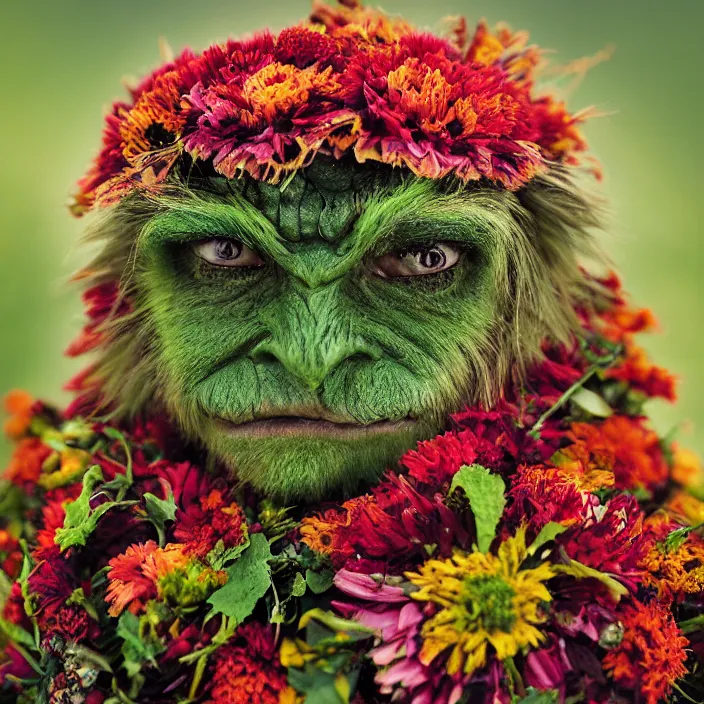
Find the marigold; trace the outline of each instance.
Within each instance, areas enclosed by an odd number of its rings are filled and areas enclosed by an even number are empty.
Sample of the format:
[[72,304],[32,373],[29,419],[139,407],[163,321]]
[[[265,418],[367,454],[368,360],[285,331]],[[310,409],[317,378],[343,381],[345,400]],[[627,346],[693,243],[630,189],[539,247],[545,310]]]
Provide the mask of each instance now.
[[666,699],[676,680],[684,676],[687,671],[684,665],[687,658],[685,649],[688,644],[667,607],[655,599],[646,604],[634,601],[623,609],[621,616],[625,631],[621,643],[606,654],[603,664],[617,683],[626,688],[639,691],[647,704],[658,704]]
[[669,477],[669,469],[663,453],[657,433],[646,426],[644,419],[614,414],[599,424],[572,423],[569,436],[574,440],[576,446],[562,452],[567,455],[585,453],[590,468],[613,471],[615,486],[620,489],[643,488],[647,490],[653,490],[663,485]]
[[536,627],[547,620],[541,605],[552,600],[551,595],[543,583],[555,575],[552,567],[545,562],[532,569],[520,569],[527,555],[524,526],[514,536],[504,541],[495,555],[476,552],[469,554],[457,552],[448,560],[428,560],[417,573],[409,572],[405,575],[419,590],[411,594],[413,599],[434,603],[441,608],[422,626],[423,645],[419,656],[422,663],[428,665],[443,652],[452,648],[446,667],[449,674],[460,672],[470,674],[487,662],[487,645],[493,646],[499,661],[511,657],[527,646],[537,647],[546,637]]
[[667,600],[674,599],[682,601],[686,595],[704,594],[704,540],[695,534],[691,534],[684,539],[675,541],[672,545],[667,545],[667,538],[674,531],[680,529],[681,525],[673,521],[662,511],[649,517],[645,526],[650,538],[648,549],[640,561],[640,565],[646,572],[643,580],[645,585],[657,589],[659,598]]
[[19,389],[8,392],[4,401],[5,409],[10,416],[5,423],[4,427],[4,431],[10,438],[17,439],[23,436],[29,428],[33,415],[33,410],[35,402],[34,398],[27,392]]

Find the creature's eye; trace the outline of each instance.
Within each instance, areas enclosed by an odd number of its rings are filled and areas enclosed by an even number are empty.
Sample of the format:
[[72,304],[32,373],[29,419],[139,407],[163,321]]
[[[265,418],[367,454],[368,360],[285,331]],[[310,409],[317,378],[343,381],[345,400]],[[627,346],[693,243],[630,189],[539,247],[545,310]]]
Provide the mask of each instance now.
[[429,245],[417,246],[402,250],[398,250],[384,255],[374,261],[374,273],[383,278],[390,278],[416,276],[435,274],[451,268],[457,263],[462,252],[457,248],[445,243],[436,243]]
[[228,238],[218,237],[199,241],[193,244],[193,250],[196,255],[213,266],[228,267],[248,267],[255,268],[262,267],[265,263],[259,255],[240,241]]

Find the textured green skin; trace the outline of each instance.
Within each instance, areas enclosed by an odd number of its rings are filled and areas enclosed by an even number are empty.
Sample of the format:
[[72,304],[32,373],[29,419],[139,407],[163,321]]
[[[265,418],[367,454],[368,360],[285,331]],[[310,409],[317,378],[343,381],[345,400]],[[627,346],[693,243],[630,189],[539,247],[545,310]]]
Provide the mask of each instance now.
[[[390,169],[371,169],[319,159],[283,187],[247,181],[213,180],[183,187],[177,184],[153,197],[136,199],[112,213],[96,229],[95,237],[108,242],[93,268],[106,278],[121,275],[123,289],[135,305],[135,313],[108,326],[109,342],[97,369],[108,401],[123,415],[164,406],[188,438],[202,442],[211,455],[227,463],[236,475],[268,495],[287,501],[316,499],[349,493],[374,480],[418,439],[430,437],[444,428],[448,414],[473,401],[493,402],[506,380],[538,356],[543,338],[564,339],[573,328],[572,303],[580,278],[575,255],[585,240],[583,228],[595,224],[585,202],[560,179],[538,182],[532,191],[516,195],[491,187],[462,188],[455,184],[396,176]],[[379,421],[412,421],[389,433],[339,437],[310,432],[296,437],[231,436],[214,419],[221,418],[239,424],[265,416],[319,416],[338,422],[367,426]],[[383,280],[373,272],[372,263],[381,255],[416,244],[429,246],[442,241],[464,250],[459,263],[449,271],[427,276]],[[261,270],[213,267],[193,253],[193,242],[227,236],[243,241],[267,262]]]
[[[237,210],[227,196],[205,205],[200,213],[172,211],[151,221],[140,240],[140,255],[150,257],[144,287],[161,344],[162,358],[175,393],[170,405],[177,409],[190,408],[189,432],[196,433],[215,454],[232,464],[238,475],[267,493],[299,498],[328,493],[335,489],[352,490],[361,482],[370,481],[414,442],[441,430],[447,413],[457,408],[467,393],[469,370],[464,362],[468,344],[486,331],[492,314],[491,249],[484,235],[460,213],[417,217],[413,203],[429,203],[431,184],[418,182],[379,202],[363,196],[366,206],[359,218],[348,183],[338,192],[309,189],[309,197],[297,197],[306,184],[300,177],[283,192],[273,186],[260,186],[257,200],[264,213],[241,201]],[[290,437],[253,438],[231,437],[212,423],[215,416],[239,423],[266,415],[325,414],[342,422],[368,424],[378,421],[413,419],[413,426],[370,438]],[[398,245],[399,228],[407,244],[409,235],[426,244],[451,239],[472,249],[452,272],[400,280],[383,280],[371,272],[370,259]],[[235,235],[268,260],[265,269],[245,270],[212,267],[196,258],[181,242],[211,235]]]

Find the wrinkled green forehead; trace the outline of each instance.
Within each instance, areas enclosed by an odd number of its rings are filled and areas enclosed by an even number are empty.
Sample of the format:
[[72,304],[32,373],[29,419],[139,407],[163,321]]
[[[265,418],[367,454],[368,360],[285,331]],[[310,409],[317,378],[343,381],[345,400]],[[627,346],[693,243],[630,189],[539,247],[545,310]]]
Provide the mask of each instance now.
[[[321,238],[329,242],[339,241],[349,234],[361,212],[364,204],[371,196],[382,191],[390,190],[402,182],[400,172],[374,165],[362,165],[319,158],[304,170],[300,170],[281,184],[271,184],[248,178],[244,180],[225,182],[221,179],[219,188],[234,189],[262,213],[275,228],[280,237],[291,242],[297,242]],[[218,180],[210,182],[216,186]]]

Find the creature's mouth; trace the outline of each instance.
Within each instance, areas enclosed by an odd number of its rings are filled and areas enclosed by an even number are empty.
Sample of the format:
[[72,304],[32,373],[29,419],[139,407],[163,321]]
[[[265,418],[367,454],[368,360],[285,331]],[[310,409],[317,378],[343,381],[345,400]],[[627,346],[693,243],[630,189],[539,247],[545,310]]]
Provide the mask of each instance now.
[[345,439],[360,438],[367,438],[407,430],[413,426],[413,421],[409,419],[394,421],[387,420],[366,424],[333,421],[320,418],[314,418],[299,416],[274,416],[246,422],[236,423],[220,418],[215,419],[216,427],[231,437],[319,437]]

